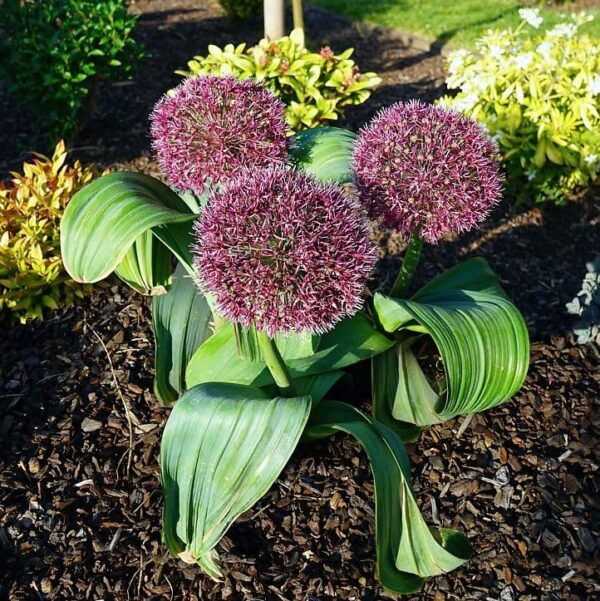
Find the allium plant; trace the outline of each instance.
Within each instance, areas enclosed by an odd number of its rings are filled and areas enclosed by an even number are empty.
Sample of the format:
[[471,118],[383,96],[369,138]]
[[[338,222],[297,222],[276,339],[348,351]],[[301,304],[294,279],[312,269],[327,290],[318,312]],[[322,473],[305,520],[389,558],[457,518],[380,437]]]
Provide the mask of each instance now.
[[195,264],[205,291],[213,294],[218,312],[231,321],[240,323],[247,328],[253,325],[272,336],[289,332],[323,334],[346,316],[355,314],[362,305],[364,285],[375,263],[375,248],[368,238],[368,224],[359,203],[337,185],[322,183],[306,173],[281,166],[244,171],[212,195],[196,226]]
[[283,103],[262,86],[251,80],[239,81],[232,77],[219,77],[207,75],[188,79],[181,84],[170,94],[165,95],[157,104],[151,118],[152,145],[158,159],[160,168],[171,186],[178,191],[191,191],[202,195],[207,178],[214,183],[221,182],[234,175],[245,167],[261,167],[276,163],[285,163],[288,144]]
[[[384,225],[410,237],[409,257],[418,258],[423,241],[434,244],[450,232],[464,233],[482,222],[501,198],[501,178],[495,156],[497,147],[478,124],[455,111],[415,101],[404,103],[400,102],[383,110],[365,127],[359,132],[352,161],[356,184],[361,198],[372,217],[381,220]],[[409,281],[399,280],[392,293],[402,293]],[[406,264],[399,276],[410,277]]]
[[[371,460],[376,492],[376,571],[384,587],[399,594],[417,591],[427,577],[453,570],[466,561],[471,550],[465,536],[447,528],[428,528],[419,510],[411,484],[409,461],[402,441],[416,438],[423,426],[456,416],[481,411],[507,400],[519,389],[527,370],[529,346],[525,322],[483,259],[471,259],[440,275],[408,299],[406,293],[424,239],[436,242],[447,231],[461,231],[478,223],[497,200],[500,187],[491,144],[475,125],[450,112],[417,104],[397,106],[376,119],[359,136],[339,128],[319,128],[298,133],[289,147],[276,141],[285,137],[283,116],[268,94],[260,107],[248,101],[261,95],[255,84],[237,88],[230,78],[189,81],[155,111],[153,132],[155,149],[177,153],[177,160],[164,160],[169,181],[183,194],[146,175],[125,172],[106,175],[74,195],[60,227],[64,265],[75,281],[95,282],[114,271],[129,284],[155,294],[152,305],[156,350],[155,394],[164,402],[176,402],[164,430],[161,452],[161,476],[165,499],[163,539],[171,553],[198,565],[212,578],[222,577],[217,550],[219,541],[237,517],[262,497],[279,476],[301,437],[308,441],[341,432],[355,436]],[[372,212],[410,236],[411,242],[391,295],[363,293],[375,257],[361,200]],[[336,383],[353,364],[372,359],[373,415],[337,400]],[[419,350],[429,341],[436,347],[446,372],[441,379],[421,367]],[[218,141],[210,137],[209,117],[221,105]],[[191,202],[187,191],[203,192],[207,181],[213,184],[201,203]],[[199,104],[192,88],[219,102]],[[272,153],[257,152],[260,140],[278,149]],[[255,107],[252,119],[241,108]],[[224,88],[232,91],[226,98],[217,95]],[[361,193],[351,190],[354,178]]]
[[436,243],[448,232],[465,232],[484,220],[490,210],[500,199],[501,187],[495,145],[479,125],[457,112],[416,101],[398,103],[381,111],[359,134],[353,158],[353,164],[358,190],[373,218],[382,218],[384,224],[409,236],[417,231],[422,239],[430,243]]

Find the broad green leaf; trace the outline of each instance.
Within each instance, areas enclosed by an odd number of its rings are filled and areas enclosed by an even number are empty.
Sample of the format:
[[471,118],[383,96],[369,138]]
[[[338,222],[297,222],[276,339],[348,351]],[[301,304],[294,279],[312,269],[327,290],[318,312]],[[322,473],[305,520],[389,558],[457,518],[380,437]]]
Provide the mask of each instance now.
[[174,273],[172,285],[167,295],[153,297],[152,316],[156,350],[155,355],[155,375],[154,389],[156,396],[164,403],[174,402],[185,389],[185,371],[190,358],[196,350],[212,333],[211,328],[212,314],[204,296],[200,293],[183,266],[179,265]]
[[[529,339],[525,321],[518,310],[507,297],[485,260],[477,258],[465,262],[444,273],[422,289],[411,300],[395,299],[376,294],[374,304],[378,319],[387,332],[399,332],[398,345],[396,349],[397,362],[382,359],[378,361],[376,369],[386,369],[387,373],[377,377],[388,382],[384,390],[374,389],[375,403],[382,412],[386,406],[391,408],[395,418],[422,426],[463,414],[483,411],[504,402],[518,391],[526,377],[529,360]],[[439,383],[428,382],[413,351],[414,334],[429,334],[436,345],[444,364],[445,378]]]
[[[417,420],[407,419],[399,413],[398,409],[407,406],[400,401],[400,395],[404,392],[406,387],[415,387],[414,383],[406,378],[399,360],[399,349],[403,347],[399,342],[396,346],[376,356],[372,360],[372,413],[377,420],[394,430],[405,442],[413,441],[417,439],[421,431],[420,427],[416,426]],[[409,394],[414,394],[416,399],[423,400],[423,395],[418,391],[411,390]],[[422,403],[415,403],[419,409]],[[436,393],[435,400],[439,397]]]
[[222,576],[214,548],[236,518],[250,507],[268,491],[289,459],[303,431],[310,412],[310,399],[306,397],[269,399],[259,390],[244,386],[212,383],[195,387],[187,391],[175,405],[166,425],[161,446],[161,471],[165,503],[163,539],[171,553],[196,562],[214,580]]
[[202,194],[197,194],[190,190],[178,194],[180,197],[194,214],[199,214],[203,208],[207,205],[209,199],[211,186],[210,184],[206,184]]
[[189,221],[194,218],[186,203],[163,183],[147,175],[129,172],[114,172],[99,178],[77,192],[67,206],[61,224],[61,246],[63,262],[68,273],[75,280],[81,282],[96,282],[107,276],[118,267],[133,244],[143,233],[158,226]]
[[290,152],[293,164],[303,170],[312,174],[319,180],[341,183],[350,183],[353,178],[351,167],[351,160],[356,134],[348,130],[340,128],[325,126],[302,130],[293,137]]
[[303,396],[310,396],[312,401],[312,408],[316,407],[325,396],[331,389],[346,373],[341,370],[337,370],[316,374],[314,374],[294,379],[294,386],[296,394]]
[[324,401],[313,412],[305,434],[309,439],[327,436],[339,431],[347,433],[355,437],[365,450],[370,461],[375,483],[375,516],[377,563],[377,572],[383,586],[387,589],[399,594],[408,594],[418,591],[426,578],[448,572],[462,565],[471,555],[471,547],[465,537],[459,533],[448,529],[429,528],[420,513],[411,484],[409,460],[402,441],[391,429],[349,405],[336,401]]
[[[341,322],[331,331],[321,337],[316,352],[312,355],[300,358],[289,358],[284,355],[290,373],[293,378],[340,369],[369,358],[390,348],[395,343],[376,330],[362,313]],[[273,380],[264,362],[244,360],[238,356],[233,326],[226,324],[201,345],[189,362],[186,374],[187,387],[191,387],[204,382],[229,382],[257,386],[272,385]]]
[[180,263],[186,270],[190,276],[195,276],[191,247],[194,242],[193,231],[193,221],[188,221],[165,224],[156,227],[152,230],[154,234],[162,243],[166,247],[173,253]]
[[115,271],[119,278],[140,293],[150,295],[164,295],[170,285],[172,272],[171,263],[172,256],[170,251],[153,235],[152,230],[147,230],[136,239]]
[[[285,335],[281,334],[275,336],[275,341],[281,355],[287,359],[295,359],[308,356],[313,355],[319,340],[318,336],[290,333]],[[234,331],[238,348],[238,354],[242,359],[252,361],[263,361],[262,353],[258,341],[256,327],[245,328],[238,324],[234,324]]]

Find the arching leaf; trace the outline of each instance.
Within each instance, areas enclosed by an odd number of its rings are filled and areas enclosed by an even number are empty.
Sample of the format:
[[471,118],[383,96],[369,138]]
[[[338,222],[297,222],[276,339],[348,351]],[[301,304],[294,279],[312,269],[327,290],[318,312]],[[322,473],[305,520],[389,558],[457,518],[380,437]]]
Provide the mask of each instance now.
[[189,221],[194,217],[187,204],[163,183],[147,175],[129,172],[114,172],[97,179],[76,193],[66,208],[61,224],[61,251],[66,270],[74,280],[81,282],[96,282],[107,276],[119,266],[136,240],[147,231],[158,226]]
[[[506,296],[488,265],[482,258],[467,261],[444,273],[422,289],[411,300],[395,299],[376,294],[374,304],[379,321],[386,331],[399,333],[395,362],[379,359],[377,369],[388,369],[388,374],[380,377],[396,383],[385,390],[374,390],[374,396],[381,412],[387,405],[395,418],[422,426],[463,414],[483,411],[504,402],[518,391],[526,377],[529,360],[529,338],[525,322],[519,311]],[[427,334],[431,337],[438,349],[444,364],[445,376],[440,382],[430,382],[425,375],[413,351],[414,335]]]
[[313,411],[306,433],[307,438],[319,438],[340,431],[354,436],[365,450],[369,459],[375,482],[375,517],[377,562],[377,572],[383,586],[387,589],[399,594],[407,594],[418,591],[426,578],[448,572],[458,567],[468,560],[471,553],[470,545],[464,536],[453,530],[428,527],[419,511],[411,484],[409,460],[401,439],[389,428],[351,406],[337,401],[324,401]]
[[171,262],[172,258],[171,252],[156,238],[151,230],[147,230],[136,239],[125,255],[122,261],[115,269],[116,275],[131,287],[142,294],[156,296],[165,294],[171,282],[172,270]]
[[356,134],[348,130],[340,128],[324,126],[300,131],[293,138],[290,153],[293,163],[299,168],[312,174],[319,180],[341,183],[347,183],[352,181],[353,177],[350,165]]
[[165,504],[163,538],[171,553],[196,562],[210,576],[216,579],[221,576],[215,547],[235,519],[264,495],[279,475],[296,446],[310,413],[310,399],[306,397],[269,399],[259,390],[248,387],[228,384],[207,384],[189,389],[175,405],[166,425],[161,446],[161,470]]
[[183,266],[179,265],[174,273],[172,285],[167,295],[153,297],[152,316],[156,350],[155,357],[155,375],[154,389],[156,396],[164,403],[174,402],[185,389],[185,371],[190,358],[197,349],[211,334],[212,314],[205,298],[199,291]]

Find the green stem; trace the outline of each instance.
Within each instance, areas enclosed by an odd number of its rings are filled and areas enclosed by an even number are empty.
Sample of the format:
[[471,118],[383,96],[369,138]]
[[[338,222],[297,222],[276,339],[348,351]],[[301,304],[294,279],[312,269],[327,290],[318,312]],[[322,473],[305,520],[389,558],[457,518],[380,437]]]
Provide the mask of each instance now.
[[402,265],[389,295],[394,298],[400,298],[404,296],[410,284],[419,261],[423,245],[423,241],[420,237],[416,230],[411,236],[405,254]]
[[265,362],[282,395],[287,397],[294,396],[294,391],[293,382],[283,359],[273,340],[264,331],[257,331],[257,339]]

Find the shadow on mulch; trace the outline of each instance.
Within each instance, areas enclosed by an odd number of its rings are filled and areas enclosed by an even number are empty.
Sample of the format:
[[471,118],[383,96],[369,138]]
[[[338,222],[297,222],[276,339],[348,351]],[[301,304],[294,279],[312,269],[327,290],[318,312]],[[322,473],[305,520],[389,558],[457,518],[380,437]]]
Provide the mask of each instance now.
[[[147,301],[118,284],[98,287],[82,305],[58,312],[45,323],[0,329],[0,600],[91,599],[263,600],[379,599],[385,597],[374,577],[373,484],[365,454],[349,437],[339,436],[319,444],[301,445],[269,494],[236,522],[218,548],[224,564],[225,581],[213,584],[195,568],[168,557],[160,540],[161,496],[158,469],[159,440],[167,413],[152,395],[153,345]],[[462,569],[431,581],[415,599],[439,601],[480,599],[566,601],[598,598],[600,509],[599,504],[600,354],[594,345],[575,346],[563,305],[577,293],[588,260],[600,253],[600,203],[597,191],[577,205],[516,210],[502,204],[482,229],[426,249],[417,285],[471,255],[486,257],[525,316],[533,338],[531,370],[524,387],[510,403],[474,418],[460,439],[456,436],[463,418],[429,429],[410,450],[418,498],[430,522],[462,529],[474,543],[476,557]],[[105,85],[98,119],[82,140],[78,153],[84,159],[136,169],[155,169],[148,155],[147,116],[155,100],[180,79],[172,72],[211,43],[258,40],[259,23],[232,27],[214,6],[195,0],[144,0],[134,5],[143,15],[138,32],[154,55],[131,84]],[[401,98],[418,97],[431,100],[443,94],[443,66],[438,52],[406,48],[390,30],[355,25],[311,7],[306,18],[311,37],[339,49],[352,44],[361,68],[379,70],[384,83],[367,104],[349,110],[345,124],[357,128],[381,106]],[[21,158],[9,142],[26,140],[26,123],[7,111],[6,97],[0,95],[0,163],[16,167]],[[382,251],[387,253],[378,277],[384,284],[402,249],[397,239],[381,235]],[[131,449],[123,402],[128,403],[138,420]],[[368,369],[363,365],[354,371],[357,392],[368,391]],[[104,340],[114,366],[114,373],[94,331]]]

